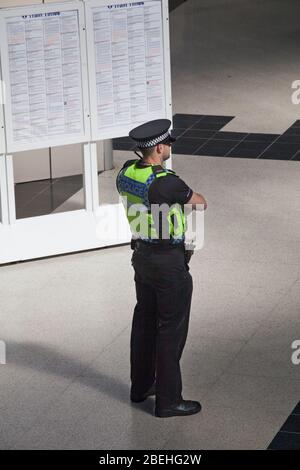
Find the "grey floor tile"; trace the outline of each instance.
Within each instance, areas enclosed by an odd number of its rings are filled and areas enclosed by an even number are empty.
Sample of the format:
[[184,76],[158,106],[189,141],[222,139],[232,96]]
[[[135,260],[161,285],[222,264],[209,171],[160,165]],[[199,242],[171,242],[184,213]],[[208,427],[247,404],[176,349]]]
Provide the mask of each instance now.
[[163,449],[193,449],[216,450],[245,450],[249,449],[253,450],[266,449],[274,434],[274,429],[279,429],[282,416],[276,412],[259,409],[255,411],[246,407],[242,410],[219,405],[212,403],[207,404],[204,399],[202,403],[203,407],[201,412],[186,419],[186,417],[179,417],[169,418],[177,422],[177,430],[176,434],[171,435],[163,447]]

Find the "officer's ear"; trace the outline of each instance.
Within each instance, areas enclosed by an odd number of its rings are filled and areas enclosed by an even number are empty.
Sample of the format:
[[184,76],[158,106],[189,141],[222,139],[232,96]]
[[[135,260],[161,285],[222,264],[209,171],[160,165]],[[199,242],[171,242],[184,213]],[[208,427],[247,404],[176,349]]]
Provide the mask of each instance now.
[[158,154],[159,154],[163,153],[164,149],[164,148],[163,144],[157,144],[156,146],[156,150]]

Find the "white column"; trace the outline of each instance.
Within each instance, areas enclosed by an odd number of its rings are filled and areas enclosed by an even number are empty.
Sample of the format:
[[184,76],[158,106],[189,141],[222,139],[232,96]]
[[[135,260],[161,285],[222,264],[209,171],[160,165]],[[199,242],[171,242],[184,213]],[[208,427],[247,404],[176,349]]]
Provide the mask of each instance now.
[[108,139],[104,141],[104,147],[103,145],[104,153],[104,170],[109,170],[113,169],[113,143],[112,139]]
[[90,142],[91,150],[91,156],[90,154],[91,162],[91,181],[92,197],[93,211],[97,210],[99,206],[99,199],[98,178],[98,171],[97,150],[97,146],[96,142],[92,142],[91,144]]
[[6,171],[7,185],[8,203],[9,219],[9,223],[12,224],[16,222],[16,213],[15,192],[14,176],[13,167],[13,156],[11,155],[6,155]]
[[0,222],[5,225],[9,224],[8,199],[7,189],[6,170],[6,155],[4,154],[0,154]]
[[16,219],[15,194],[14,184],[13,167],[13,159],[12,155],[8,155],[2,154],[0,157],[0,194],[1,216],[1,222],[6,225],[15,223]]
[[96,142],[87,143],[82,146],[84,147],[83,154],[83,179],[84,189],[85,203],[85,207],[87,211],[94,211],[98,209],[99,203],[98,181],[97,166],[97,153]]
[[98,162],[98,170],[100,171],[104,171],[113,169],[113,148],[112,139],[105,139],[107,140],[102,140],[97,142]]

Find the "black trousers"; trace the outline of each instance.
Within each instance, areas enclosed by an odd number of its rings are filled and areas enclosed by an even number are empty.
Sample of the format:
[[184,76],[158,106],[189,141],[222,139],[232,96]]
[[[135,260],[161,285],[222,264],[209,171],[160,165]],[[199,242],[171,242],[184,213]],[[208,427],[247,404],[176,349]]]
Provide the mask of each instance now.
[[134,311],[132,325],[130,345],[131,381],[131,391],[136,394],[142,394],[148,390],[156,377],[156,406],[167,406],[178,403],[182,398],[182,383],[180,365],[180,360],[186,341],[188,330],[193,284],[192,277],[186,262],[183,248],[158,249],[154,247],[140,245],[133,250],[132,263],[135,273],[134,277],[136,289],[137,302]]

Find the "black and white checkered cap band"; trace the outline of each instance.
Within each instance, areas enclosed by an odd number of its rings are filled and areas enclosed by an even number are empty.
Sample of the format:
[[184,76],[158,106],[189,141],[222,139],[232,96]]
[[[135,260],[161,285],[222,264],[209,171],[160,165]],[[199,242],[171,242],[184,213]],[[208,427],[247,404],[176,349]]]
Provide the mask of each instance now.
[[144,141],[137,141],[136,139],[136,143],[139,148],[148,148],[153,147],[159,143],[163,141],[170,135],[169,132],[166,132],[166,133],[150,140]]

